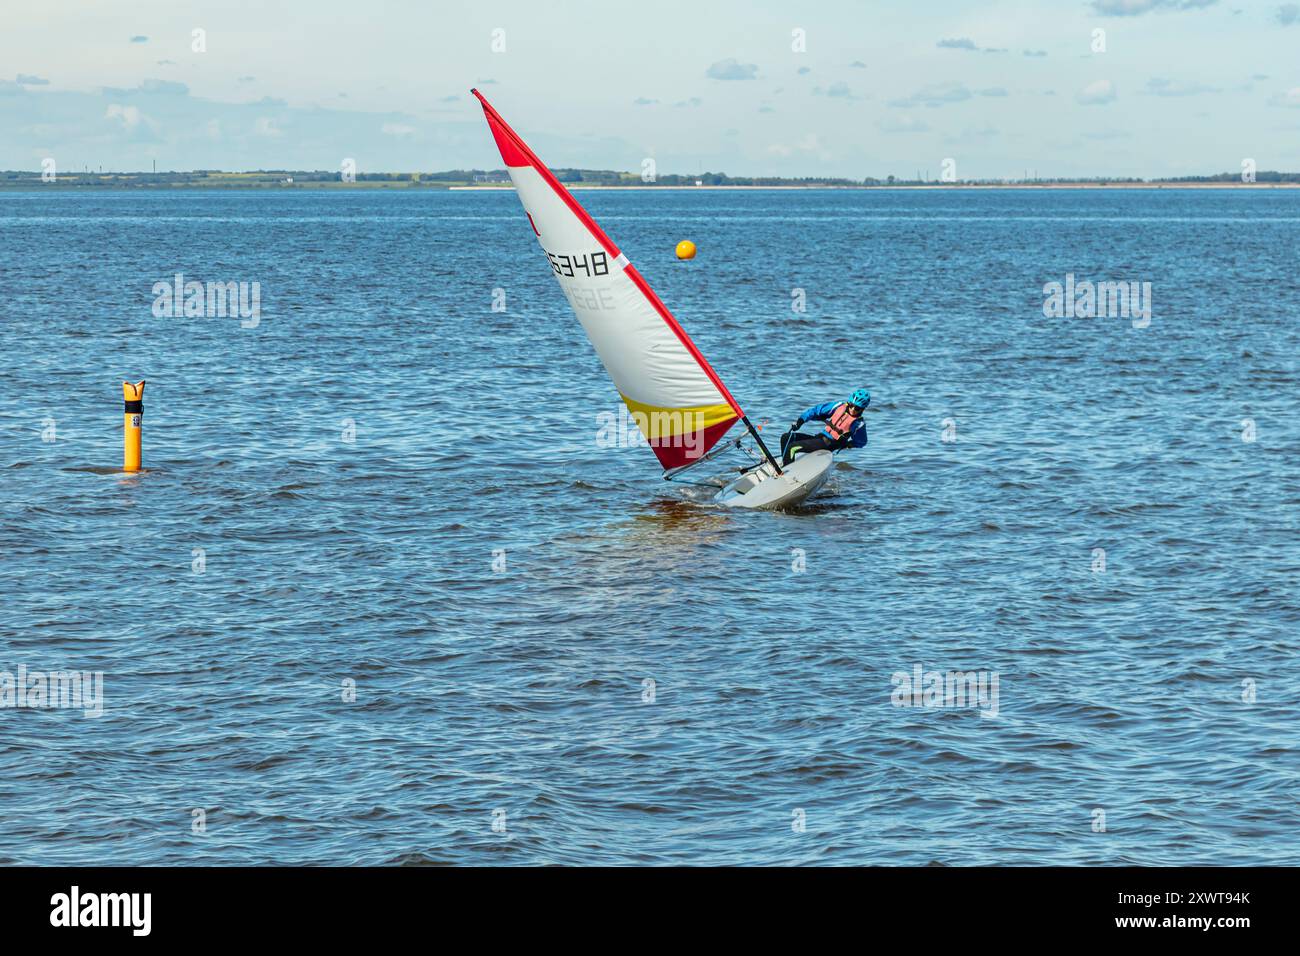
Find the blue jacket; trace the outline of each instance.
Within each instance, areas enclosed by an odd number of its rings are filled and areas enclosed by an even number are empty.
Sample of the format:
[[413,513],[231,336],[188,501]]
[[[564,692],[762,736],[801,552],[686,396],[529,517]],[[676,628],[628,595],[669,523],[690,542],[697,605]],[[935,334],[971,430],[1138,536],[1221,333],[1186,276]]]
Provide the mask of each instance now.
[[[800,416],[805,422],[812,421],[827,421],[835,409],[843,403],[839,401],[832,401],[813,406],[803,412]],[[851,429],[844,447],[862,448],[868,443],[868,437],[864,422],[864,416],[859,416],[855,421]]]

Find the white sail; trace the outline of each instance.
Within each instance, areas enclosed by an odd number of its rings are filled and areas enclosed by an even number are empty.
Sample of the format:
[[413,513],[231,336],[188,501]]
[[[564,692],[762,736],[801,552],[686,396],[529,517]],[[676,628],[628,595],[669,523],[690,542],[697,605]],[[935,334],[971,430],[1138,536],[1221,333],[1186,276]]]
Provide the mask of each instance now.
[[702,457],[744,413],[680,325],[618,248],[480,93],[474,90],[534,232],[553,272],[626,405],[665,469],[679,468]]

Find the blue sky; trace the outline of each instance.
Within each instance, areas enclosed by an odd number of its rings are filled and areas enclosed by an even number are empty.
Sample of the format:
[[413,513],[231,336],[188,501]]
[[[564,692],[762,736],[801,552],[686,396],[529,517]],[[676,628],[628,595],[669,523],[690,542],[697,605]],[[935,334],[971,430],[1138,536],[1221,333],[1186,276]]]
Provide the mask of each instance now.
[[[354,157],[360,172],[500,166],[469,87],[477,84],[550,165],[637,170],[651,156],[661,172],[835,176],[937,175],[944,158],[953,158],[959,177],[1115,175],[1161,176],[1237,170],[1248,156],[1262,169],[1300,169],[1300,3],[1199,0],[1029,0],[781,3],[409,2],[197,2],[67,0],[45,4],[9,4],[0,38],[0,168],[36,169],[49,156],[63,169],[172,169],[337,168],[344,157]],[[206,51],[192,50],[194,29],[205,30]],[[1105,52],[1093,52],[1097,29],[1105,31]]]

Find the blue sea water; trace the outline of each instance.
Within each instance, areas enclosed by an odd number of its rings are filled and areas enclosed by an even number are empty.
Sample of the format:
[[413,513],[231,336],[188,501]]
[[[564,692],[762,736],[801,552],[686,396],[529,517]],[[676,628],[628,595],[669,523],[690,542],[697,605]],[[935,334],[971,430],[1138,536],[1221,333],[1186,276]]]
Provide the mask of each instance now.
[[[1300,192],[1208,190],[579,192],[579,197],[667,302],[750,414],[776,432],[806,406],[870,387],[869,447],[840,457],[829,489],[796,513],[731,513],[709,505],[705,489],[666,484],[646,447],[600,447],[597,416],[619,406],[511,192],[77,192],[0,192],[0,305],[10,355],[0,411],[1,672],[103,671],[103,710],[0,708],[0,862],[104,864],[1223,864],[1300,863],[1300,602],[1297,597]],[[1152,320],[1044,316],[1044,286],[1081,280],[1151,282]],[[260,319],[155,317],[153,285],[185,279],[260,283]],[[895,690],[915,669],[996,674],[998,706],[917,706]],[[121,380],[145,378],[144,474],[121,475]],[[682,237],[701,249],[690,264],[672,256]]]

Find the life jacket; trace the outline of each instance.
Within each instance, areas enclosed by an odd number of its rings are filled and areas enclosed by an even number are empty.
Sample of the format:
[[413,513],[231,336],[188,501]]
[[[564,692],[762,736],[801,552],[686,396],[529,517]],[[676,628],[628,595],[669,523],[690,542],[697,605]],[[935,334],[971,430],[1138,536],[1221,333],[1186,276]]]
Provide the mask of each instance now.
[[847,403],[840,403],[832,412],[826,423],[824,431],[832,440],[838,441],[849,435],[855,423],[858,419],[849,413]]

